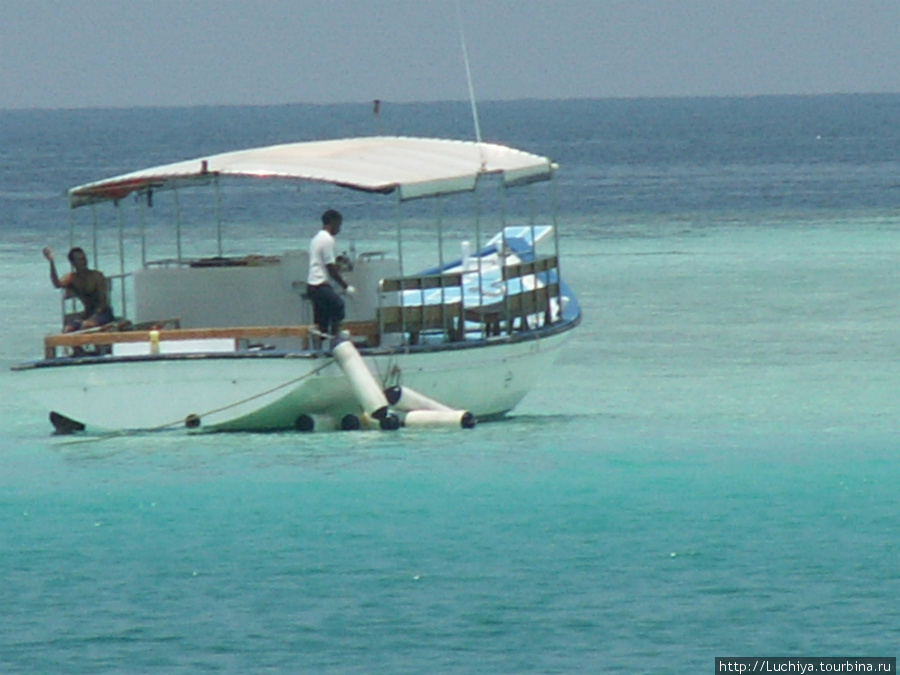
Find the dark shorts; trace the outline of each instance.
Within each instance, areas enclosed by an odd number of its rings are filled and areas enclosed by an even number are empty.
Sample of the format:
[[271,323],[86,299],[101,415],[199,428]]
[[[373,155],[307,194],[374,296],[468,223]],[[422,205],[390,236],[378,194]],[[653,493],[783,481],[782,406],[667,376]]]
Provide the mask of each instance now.
[[114,319],[114,314],[111,307],[107,307],[106,309],[95,313],[89,317],[83,317],[70,319],[66,325],[72,330],[80,330],[86,321],[91,321],[94,325],[99,326],[112,322]]
[[345,304],[343,300],[328,283],[319,285],[307,287],[307,293],[313,305],[314,320],[321,332],[331,335],[335,335],[345,316]]

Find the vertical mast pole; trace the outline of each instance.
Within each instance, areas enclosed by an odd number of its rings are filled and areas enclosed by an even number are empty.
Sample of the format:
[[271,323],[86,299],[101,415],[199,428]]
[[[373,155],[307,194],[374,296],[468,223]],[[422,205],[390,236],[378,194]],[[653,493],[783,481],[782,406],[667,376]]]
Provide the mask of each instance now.
[[463,25],[462,14],[459,0],[456,3],[457,17],[460,35],[469,95],[475,129],[476,141],[480,144],[482,141],[479,118],[470,67],[467,47]]

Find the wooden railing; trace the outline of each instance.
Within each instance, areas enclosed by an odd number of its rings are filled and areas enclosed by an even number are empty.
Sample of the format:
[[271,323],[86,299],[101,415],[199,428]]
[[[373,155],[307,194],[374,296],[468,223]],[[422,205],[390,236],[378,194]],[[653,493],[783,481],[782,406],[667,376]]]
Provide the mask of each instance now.
[[[131,343],[150,342],[153,332],[160,342],[167,341],[216,339],[257,340],[285,338],[299,338],[305,347],[309,347],[310,327],[305,325],[289,326],[238,327],[148,330],[114,330],[90,329],[83,331],[50,335],[44,338],[45,356],[46,360],[56,358],[58,349],[63,347],[74,348],[84,348],[90,346],[109,346],[122,343]],[[377,343],[377,324],[373,321],[344,322],[342,328],[350,331],[351,335],[364,337],[371,345]]]
[[[508,295],[495,303],[463,309],[463,273],[455,273],[382,279],[380,286],[380,299],[375,321],[345,321],[341,327],[372,346],[379,346],[385,333],[403,333],[412,345],[417,343],[423,331],[442,333],[448,342],[465,339],[465,321],[480,322],[486,335],[499,335],[504,331],[511,334],[517,321],[519,329],[527,329],[529,317],[540,316],[546,325],[553,321],[552,300],[560,294],[559,282],[549,281],[558,263],[557,256],[548,256],[506,266],[502,269],[502,277],[508,288],[510,281],[531,277],[530,288]],[[148,324],[142,324],[135,329],[125,330],[122,325],[116,324],[80,331],[46,336],[44,343],[45,359],[55,359],[59,348],[83,349],[89,346],[103,347],[123,343],[151,342],[151,331],[161,341],[219,339],[252,340],[291,338],[301,339],[303,348],[309,348],[311,336],[317,334],[307,325],[204,328],[165,328],[170,321],[159,323],[159,330],[147,330]],[[424,304],[424,293],[442,290],[442,302]],[[419,302],[404,302],[411,291],[420,291]],[[540,275],[545,275],[541,287],[534,283]]]
[[[463,338],[462,295],[463,273],[448,273],[446,274],[424,275],[381,279],[379,287],[379,305],[376,311],[376,321],[380,333],[404,333],[412,344],[418,343],[422,331],[435,331],[442,332],[447,340],[455,341]],[[441,302],[425,304],[424,294],[430,291],[441,291],[442,295]],[[419,298],[415,301],[406,302],[409,291],[420,291]],[[451,291],[449,302],[447,298],[447,291]],[[392,298],[393,294],[397,294],[396,302]],[[387,298],[391,299],[390,304],[385,304]]]
[[[466,308],[465,319],[484,323],[485,333],[489,336],[501,335],[504,325],[507,333],[512,333],[517,322],[519,329],[526,330],[528,317],[540,315],[545,325],[553,322],[551,299],[558,298],[560,291],[559,282],[549,281],[550,273],[558,268],[558,257],[554,255],[538,257],[533,260],[507,265],[502,268],[502,277],[508,289],[511,281],[532,277],[531,282],[532,288],[526,289],[522,286],[519,292],[505,294],[501,300],[474,308]],[[543,274],[546,278],[541,286],[537,286],[537,277]]]

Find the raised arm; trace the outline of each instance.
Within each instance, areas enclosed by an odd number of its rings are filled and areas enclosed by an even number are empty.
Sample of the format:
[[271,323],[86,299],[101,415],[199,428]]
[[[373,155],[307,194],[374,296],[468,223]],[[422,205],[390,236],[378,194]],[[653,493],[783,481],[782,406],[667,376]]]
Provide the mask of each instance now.
[[62,288],[55,264],[55,259],[52,251],[49,247],[45,247],[42,252],[44,257],[49,261],[50,271],[50,278],[51,282],[55,288]]

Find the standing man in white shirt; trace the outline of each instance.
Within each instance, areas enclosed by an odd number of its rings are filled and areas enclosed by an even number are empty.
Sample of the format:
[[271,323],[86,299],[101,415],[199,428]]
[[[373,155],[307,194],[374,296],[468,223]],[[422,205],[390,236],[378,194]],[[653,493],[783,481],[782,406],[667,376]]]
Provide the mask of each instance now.
[[338,268],[335,253],[335,238],[342,228],[342,215],[334,209],[329,209],[322,216],[322,229],[311,239],[309,254],[309,269],[307,283],[307,293],[313,305],[315,322],[322,333],[338,338],[341,323],[345,316],[345,303],[332,286],[330,281],[337,283],[346,294],[351,295],[356,291],[343,278]]

